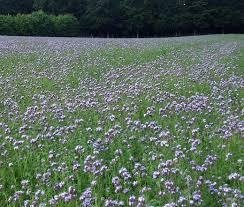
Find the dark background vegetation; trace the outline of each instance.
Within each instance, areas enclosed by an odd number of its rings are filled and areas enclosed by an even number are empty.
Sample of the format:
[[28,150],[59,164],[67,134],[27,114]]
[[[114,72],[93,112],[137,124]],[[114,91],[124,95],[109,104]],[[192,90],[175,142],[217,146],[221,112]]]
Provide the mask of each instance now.
[[244,0],[0,0],[0,34],[5,35],[23,35],[46,36],[80,36],[123,37],[137,37],[175,36],[184,35],[220,33],[244,33]]

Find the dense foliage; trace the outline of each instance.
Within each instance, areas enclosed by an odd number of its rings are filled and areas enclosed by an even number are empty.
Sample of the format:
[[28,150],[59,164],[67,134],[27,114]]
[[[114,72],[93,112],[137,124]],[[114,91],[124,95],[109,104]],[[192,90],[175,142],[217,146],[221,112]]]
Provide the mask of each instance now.
[[[244,32],[244,5],[243,1],[235,0],[159,0],[88,0],[21,0],[0,0],[0,14],[6,15],[9,14],[15,15],[19,13],[30,13],[34,11],[42,10],[49,14],[65,14],[69,13],[78,18],[80,23],[76,28],[80,31],[79,35],[85,36],[89,35],[100,36],[151,36],[174,35],[204,34],[211,33],[240,33]],[[8,16],[5,21],[12,21]],[[51,35],[48,31],[47,35]]]
[[75,36],[79,34],[79,24],[78,20],[74,16],[69,14],[56,16],[54,15],[49,15],[41,11],[31,13],[29,14],[17,14],[16,16],[8,15],[0,15],[0,34],[9,35],[21,35],[44,36]]

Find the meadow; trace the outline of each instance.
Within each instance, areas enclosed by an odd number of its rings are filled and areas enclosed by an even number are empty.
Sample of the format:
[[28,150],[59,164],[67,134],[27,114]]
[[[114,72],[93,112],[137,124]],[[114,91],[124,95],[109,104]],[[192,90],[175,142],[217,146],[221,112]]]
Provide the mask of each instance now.
[[244,35],[207,35],[187,37],[134,39],[85,38],[15,37],[0,36],[0,207],[20,206],[31,207],[57,206],[106,207],[126,206],[145,207],[182,207],[195,206],[218,207],[242,207],[244,200],[243,150],[244,108]]

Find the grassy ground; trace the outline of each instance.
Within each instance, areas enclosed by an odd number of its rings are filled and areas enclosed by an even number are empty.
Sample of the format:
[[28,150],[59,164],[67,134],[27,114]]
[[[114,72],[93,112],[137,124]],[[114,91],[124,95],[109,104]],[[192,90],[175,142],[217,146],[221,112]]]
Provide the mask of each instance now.
[[[72,50],[64,45],[74,44],[71,39],[58,44],[55,39],[48,40],[58,45],[54,53],[44,47],[37,51],[33,49],[22,54],[18,53],[2,55],[0,59],[0,187],[0,206],[48,206],[52,205],[63,206],[149,206],[225,206],[241,205],[243,201],[243,142],[241,129],[243,124],[243,74],[244,40],[243,35],[237,36],[232,35],[226,36],[211,36],[195,37],[149,40],[123,40],[119,42],[102,42],[98,40],[85,40],[87,45],[100,44],[102,46]],[[37,43],[26,41],[26,47]],[[18,47],[18,38],[13,41]],[[230,178],[231,173],[236,173],[234,178]],[[87,193],[90,188],[91,194]]]

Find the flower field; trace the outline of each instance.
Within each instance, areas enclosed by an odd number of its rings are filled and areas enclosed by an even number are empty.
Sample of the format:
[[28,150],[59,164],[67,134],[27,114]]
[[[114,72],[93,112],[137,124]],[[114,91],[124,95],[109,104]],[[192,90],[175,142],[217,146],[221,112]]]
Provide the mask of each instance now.
[[136,39],[20,37],[8,37],[0,36],[0,206],[7,207],[17,206],[34,207],[54,206],[107,207],[126,206],[145,207],[181,207],[196,206],[215,207],[222,206],[231,207],[244,206],[244,162],[243,158],[244,104],[244,35],[210,35],[206,36]]

